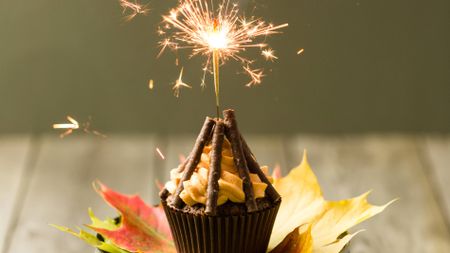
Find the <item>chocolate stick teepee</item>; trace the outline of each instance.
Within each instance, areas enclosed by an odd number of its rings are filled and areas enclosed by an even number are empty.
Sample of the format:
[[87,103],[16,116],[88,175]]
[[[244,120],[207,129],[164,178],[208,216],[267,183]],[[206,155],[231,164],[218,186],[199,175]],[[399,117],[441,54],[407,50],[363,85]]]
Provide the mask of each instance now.
[[[193,149],[185,162],[178,168],[183,174],[173,195],[171,203],[175,208],[182,208],[185,204],[181,198],[180,195],[184,188],[183,182],[190,179],[199,164],[205,146],[210,143],[211,147],[210,159],[207,190],[207,195],[205,207],[205,214],[212,216],[217,216],[219,192],[220,188],[219,183],[222,171],[221,172],[222,151],[225,138],[231,143],[231,147],[234,165],[237,169],[239,176],[242,180],[245,197],[245,204],[248,212],[254,212],[258,210],[253,187],[249,173],[256,173],[263,183],[267,184],[266,195],[273,203],[280,201],[281,197],[276,191],[261,169],[250,149],[238,129],[235,117],[234,110],[225,110],[223,113],[224,119],[212,119],[207,117]],[[162,199],[167,199],[170,193],[167,189],[163,189],[160,194]]]

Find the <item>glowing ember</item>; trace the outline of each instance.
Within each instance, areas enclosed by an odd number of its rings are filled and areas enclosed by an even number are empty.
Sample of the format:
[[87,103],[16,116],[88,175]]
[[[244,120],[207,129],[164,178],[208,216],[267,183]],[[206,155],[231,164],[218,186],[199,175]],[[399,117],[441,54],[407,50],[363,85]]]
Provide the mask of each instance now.
[[303,53],[304,51],[303,47],[302,49],[301,49],[296,53],[299,55]]
[[274,59],[278,59],[278,57],[274,55],[274,53],[275,51],[269,48],[270,49],[266,49],[262,51],[262,55],[267,59],[265,60],[269,60],[273,61]]
[[150,10],[148,7],[149,4],[144,5],[139,3],[138,0],[136,0],[133,2],[132,2],[128,0],[119,0],[119,3],[123,9],[123,13],[125,13],[128,11],[131,13],[124,18],[126,19],[124,20],[129,21],[135,17],[139,14],[146,15]]
[[154,86],[154,81],[155,80],[151,79],[150,78],[149,83],[148,85],[150,90],[153,90]]
[[180,72],[179,78],[176,81],[174,86],[173,87],[174,95],[177,97],[179,97],[180,93],[180,89],[183,87],[189,88],[193,88],[191,86],[187,84],[182,81],[183,71],[183,67]]
[[165,157],[159,148],[156,148],[156,150],[160,157],[164,160],[165,160]]
[[248,66],[244,66],[243,68],[246,73],[251,77],[251,81],[245,85],[248,87],[249,87],[260,84],[262,81],[262,77],[264,77],[263,70],[261,69],[252,69]]
[[[279,29],[289,26],[288,24],[276,25],[268,24],[260,19],[248,18],[239,16],[237,4],[230,3],[230,0],[220,0],[220,4],[217,9],[214,8],[213,1],[201,0],[180,0],[178,7],[170,11],[168,15],[163,16],[163,26],[158,29],[159,35],[167,35],[167,37],[160,42],[161,50],[159,56],[167,47],[173,50],[184,49],[189,49],[191,52],[191,56],[200,55],[205,56],[206,60],[203,69],[205,75],[207,71],[211,69],[214,74],[214,81],[216,93],[216,101],[217,109],[219,106],[219,66],[228,60],[233,59],[242,63],[244,68],[253,80],[252,83],[260,83],[262,75],[259,70],[250,71],[249,65],[252,61],[242,56],[242,52],[250,48],[260,48],[262,51],[267,45],[257,40],[264,41],[268,35],[279,33]],[[204,85],[204,77],[201,84]]]

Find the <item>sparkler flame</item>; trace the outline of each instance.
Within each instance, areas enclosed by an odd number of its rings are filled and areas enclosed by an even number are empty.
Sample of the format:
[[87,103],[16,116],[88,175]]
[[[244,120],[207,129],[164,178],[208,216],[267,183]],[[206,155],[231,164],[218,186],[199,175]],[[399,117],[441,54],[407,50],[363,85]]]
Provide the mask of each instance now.
[[[159,34],[170,34],[161,44],[163,52],[167,47],[174,49],[192,49],[192,56],[200,54],[210,57],[214,50],[218,50],[221,61],[226,61],[231,58],[246,63],[251,62],[247,59],[239,54],[249,48],[264,48],[268,44],[255,42],[260,37],[265,37],[272,34],[281,33],[277,30],[288,26],[288,24],[284,24],[276,26],[266,23],[259,19],[252,19],[248,21],[245,17],[239,16],[239,10],[237,4],[231,4],[230,0],[222,0],[217,10],[213,10],[213,4],[203,0],[181,0],[179,6],[175,9],[171,10],[169,15],[163,16],[163,21],[166,25],[159,28]],[[169,30],[174,30],[171,34]]]
[[[183,49],[187,49],[191,50],[191,57],[198,55],[206,57],[205,63],[203,67],[204,74],[202,80],[203,87],[206,73],[211,67],[214,74],[214,79],[216,94],[216,101],[217,109],[219,106],[219,66],[224,64],[231,59],[238,61],[243,65],[245,72],[252,78],[250,85],[261,83],[261,78],[264,76],[261,69],[252,70],[250,67],[252,61],[242,56],[242,52],[250,48],[259,48],[261,51],[269,45],[257,41],[264,40],[268,35],[280,33],[279,29],[287,27],[287,23],[276,26],[254,18],[248,19],[239,15],[239,10],[237,4],[233,4],[230,0],[220,0],[220,5],[215,10],[213,0],[180,0],[177,8],[171,10],[169,14],[163,16],[163,25],[158,28],[158,34],[167,36],[160,42],[161,50],[158,57],[168,48],[174,50]],[[278,59],[273,54],[273,50],[269,49],[261,53],[268,59]]]

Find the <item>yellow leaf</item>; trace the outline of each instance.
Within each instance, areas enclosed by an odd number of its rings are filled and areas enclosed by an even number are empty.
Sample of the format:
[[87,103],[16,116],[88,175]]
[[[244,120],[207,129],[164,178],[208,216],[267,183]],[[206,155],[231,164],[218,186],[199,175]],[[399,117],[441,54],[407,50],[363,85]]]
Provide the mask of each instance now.
[[281,243],[277,245],[277,247],[270,252],[272,253],[284,253],[288,252],[295,253],[311,253],[313,249],[313,243],[311,233],[311,225],[304,225],[299,227],[298,227],[293,231],[287,235]]
[[[319,184],[308,162],[305,150],[302,163],[292,170],[286,177],[274,181],[274,186],[282,197],[282,202],[275,223],[269,246],[269,251],[282,248],[286,250],[277,252],[294,253],[338,253],[357,233],[340,236],[345,233],[352,227],[361,222],[383,211],[391,202],[383,206],[375,206],[368,203],[367,198],[369,192],[353,199],[338,201],[326,201],[323,197]],[[309,240],[307,244],[299,250],[294,246],[285,245],[289,243],[302,246],[305,240]],[[309,227],[304,232],[300,231],[299,227]]]

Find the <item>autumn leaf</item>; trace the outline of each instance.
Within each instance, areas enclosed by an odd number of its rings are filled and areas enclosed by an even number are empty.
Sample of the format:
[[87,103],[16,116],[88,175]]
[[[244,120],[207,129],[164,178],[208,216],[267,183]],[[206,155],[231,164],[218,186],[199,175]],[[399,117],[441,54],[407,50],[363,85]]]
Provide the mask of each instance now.
[[[51,226],[59,230],[70,234],[84,241],[88,244],[103,251],[111,253],[129,253],[129,252],[121,249],[113,244],[108,240],[100,240],[97,236],[79,228],[77,232],[67,227],[56,225],[51,224]],[[91,219],[92,224],[97,224],[95,225],[105,228],[112,229],[116,229],[119,227],[113,219],[108,218],[104,221],[102,221],[95,216],[91,209],[89,209],[89,215]]]
[[293,253],[311,253],[312,251],[313,243],[311,233],[311,225],[304,225],[296,228],[284,238],[282,242],[275,247],[270,253],[284,253],[288,252]]
[[285,177],[274,181],[274,186],[283,198],[275,223],[269,246],[269,251],[275,253],[279,252],[292,253],[339,253],[345,246],[358,232],[351,234],[346,234],[347,230],[361,222],[383,211],[391,202],[383,206],[375,206],[368,203],[367,198],[369,192],[353,199],[338,201],[325,201],[318,182],[308,162],[306,153],[305,151],[302,163]]
[[122,219],[119,228],[110,228],[101,223],[92,222],[94,223],[87,226],[109,240],[115,245],[122,249],[132,252],[153,253],[159,252],[170,253],[176,251],[168,223],[162,206],[152,207],[147,205],[139,196],[135,195],[130,196],[121,194],[113,191],[101,183],[98,183],[97,191],[109,204],[120,212]]

